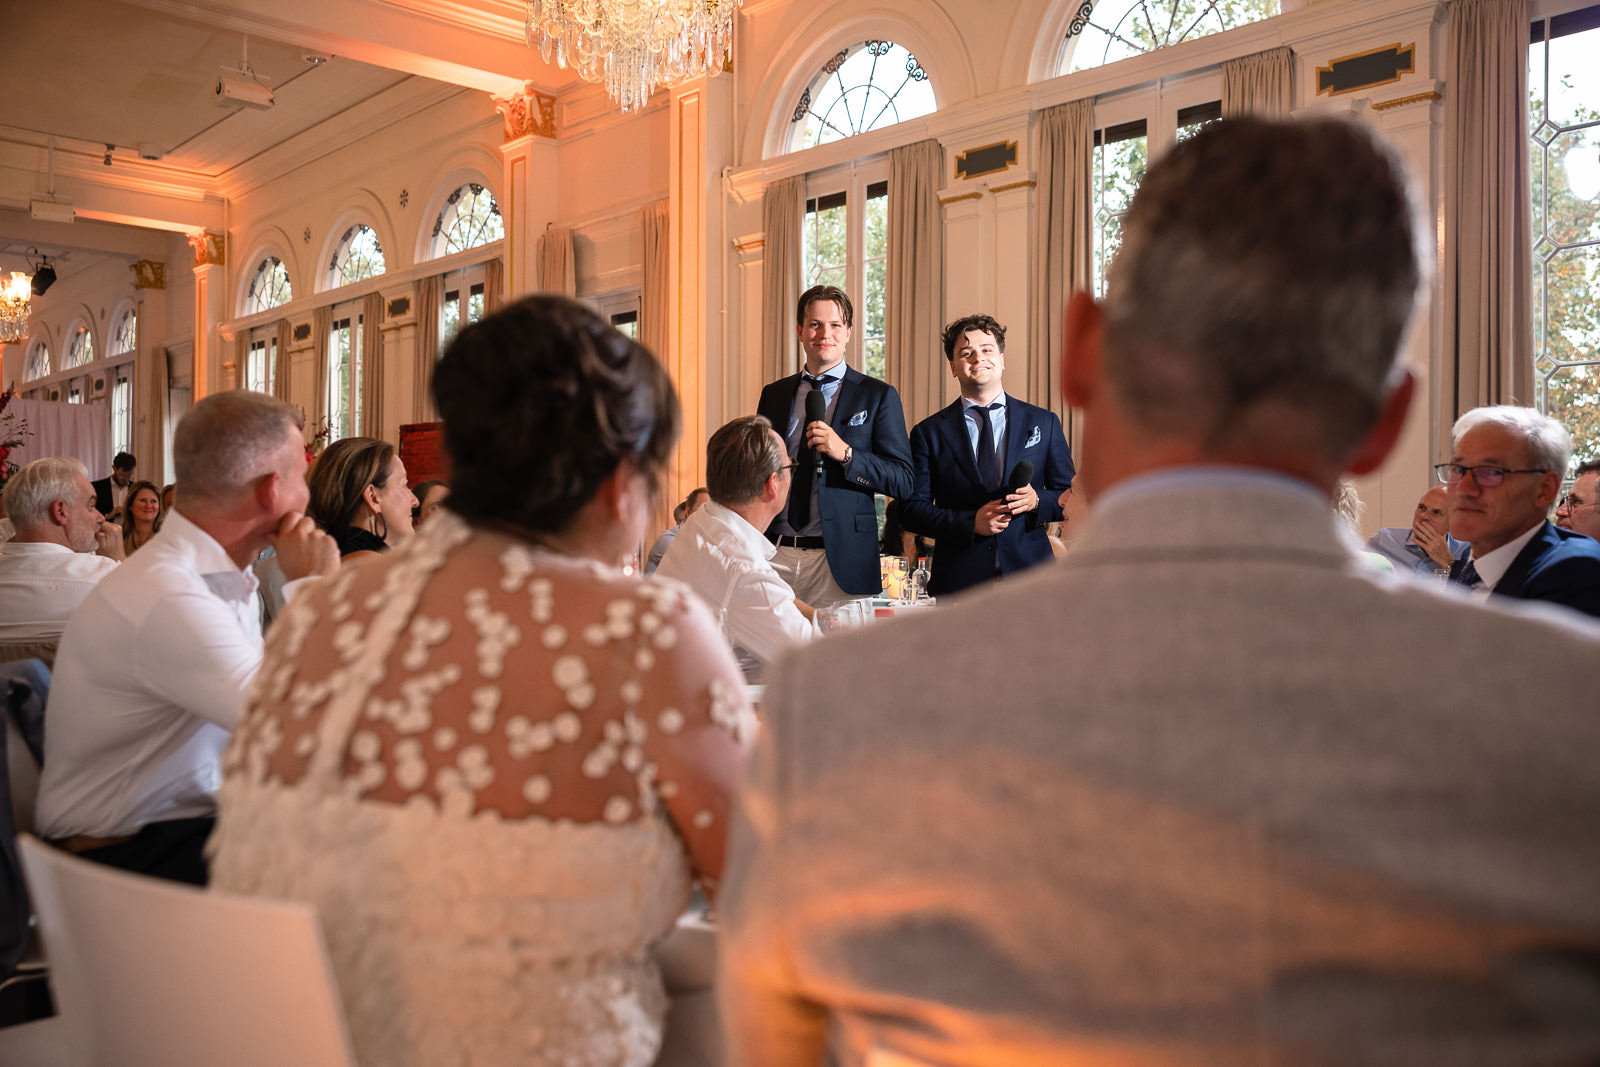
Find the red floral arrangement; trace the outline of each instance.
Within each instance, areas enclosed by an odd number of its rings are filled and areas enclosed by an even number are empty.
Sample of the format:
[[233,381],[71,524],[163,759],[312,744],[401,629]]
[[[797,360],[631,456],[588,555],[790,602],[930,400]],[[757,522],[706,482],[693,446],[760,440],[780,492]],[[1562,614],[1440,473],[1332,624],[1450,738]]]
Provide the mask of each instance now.
[[16,392],[14,384],[0,393],[0,487],[2,487],[19,468],[19,464],[10,458],[11,452],[24,444],[27,437],[31,435],[25,420],[18,420],[17,412],[6,411]]
[[331,420],[325,416],[321,423],[305,446],[305,457],[309,467],[325,448],[331,435]]

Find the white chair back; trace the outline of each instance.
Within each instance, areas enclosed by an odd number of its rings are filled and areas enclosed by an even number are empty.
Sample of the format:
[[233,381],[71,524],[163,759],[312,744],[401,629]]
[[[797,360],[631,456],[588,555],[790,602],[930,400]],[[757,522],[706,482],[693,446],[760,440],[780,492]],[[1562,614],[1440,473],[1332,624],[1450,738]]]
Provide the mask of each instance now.
[[209,1067],[224,1063],[240,1067],[293,1064],[305,1067],[346,1067],[354,1062],[335,984],[315,913],[309,906],[232,896],[122,872],[77,858],[25,835],[19,841],[58,1006],[68,1028],[89,1038],[92,1062],[137,1067]]

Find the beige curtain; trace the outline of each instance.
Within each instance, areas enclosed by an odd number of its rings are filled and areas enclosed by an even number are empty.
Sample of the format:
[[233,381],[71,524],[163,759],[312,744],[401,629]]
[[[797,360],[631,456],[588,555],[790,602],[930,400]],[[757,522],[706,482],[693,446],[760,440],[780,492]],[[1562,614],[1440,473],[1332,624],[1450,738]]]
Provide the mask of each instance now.
[[314,312],[312,330],[314,369],[314,388],[316,392],[311,423],[307,435],[308,439],[321,427],[330,414],[328,407],[329,373],[328,348],[332,317],[331,308],[321,307]]
[[565,228],[551,228],[539,237],[537,245],[538,275],[538,287],[541,292],[560,293],[569,296],[576,296],[575,257],[572,232]]
[[1292,107],[1293,54],[1289,47],[1283,46],[1221,62],[1223,76],[1222,111],[1224,117],[1252,114],[1273,117],[1289,117]]
[[289,347],[292,336],[292,327],[286,316],[278,321],[276,329],[276,368],[273,378],[273,394],[277,399],[288,402],[290,396],[290,364]]
[[[485,313],[491,314],[502,307],[506,303],[505,286],[505,273],[503,259],[495,258],[485,262]],[[435,296],[435,307],[439,297]],[[435,339],[438,334],[435,328]]]
[[361,378],[362,432],[368,436],[382,438],[386,432],[383,405],[385,382],[382,331],[384,300],[380,293],[372,293],[363,299],[362,310]]
[[889,156],[888,248],[885,341],[885,378],[900,394],[908,427],[942,407],[944,383],[948,378],[939,342],[943,325],[943,223],[938,191],[943,168],[943,148],[937,140],[930,139],[891,150]]
[[662,201],[641,210],[644,254],[639,331],[640,342],[666,364],[670,345],[669,279],[670,273],[670,226],[668,201]]
[[1060,414],[1075,456],[1079,456],[1081,433],[1061,394],[1060,360],[1062,355],[1064,310],[1072,292],[1092,286],[1092,169],[1094,128],[1092,99],[1081,99],[1043,110],[1039,122],[1038,178],[1031,287],[1027,400]]
[[793,308],[802,291],[802,229],[805,204],[803,175],[775,181],[766,188],[763,201],[764,246],[763,250],[762,375],[764,381],[773,381],[794,373],[799,366]]
[[[420,279],[415,286],[416,324],[413,371],[413,420],[419,422],[434,421],[437,417],[431,393],[431,381],[434,368],[439,356],[439,330],[440,312],[443,290],[443,277],[436,275]],[[487,306],[492,289],[486,272],[485,292]]]
[[1527,53],[1529,18],[1526,0],[1454,0],[1449,9],[1447,28],[1449,70],[1446,93],[1445,250],[1439,289],[1443,308],[1444,371],[1439,380],[1439,456],[1449,456],[1449,429],[1456,416],[1478,406],[1501,403],[1532,404],[1530,169],[1527,142]]

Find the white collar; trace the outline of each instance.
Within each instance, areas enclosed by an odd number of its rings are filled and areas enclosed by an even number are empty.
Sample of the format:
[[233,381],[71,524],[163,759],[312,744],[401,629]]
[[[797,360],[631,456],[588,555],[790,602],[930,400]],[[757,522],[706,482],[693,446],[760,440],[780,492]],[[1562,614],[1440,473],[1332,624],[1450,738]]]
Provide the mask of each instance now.
[[1473,556],[1472,563],[1483,585],[1492,590],[1499,582],[1523,548],[1544,528],[1545,522],[1541,521],[1533,526],[1521,536],[1480,557]]
[[[989,406],[973,400],[962,394],[959,398],[962,406],[963,415],[972,408],[977,407],[985,407]],[[1009,399],[1006,393],[1002,389],[989,404],[999,403],[1003,408],[1008,405]]]
[[716,524],[727,530],[749,554],[758,558],[770,560],[776,552],[776,547],[764,534],[738,513],[709,499],[694,515],[706,514],[706,522]]

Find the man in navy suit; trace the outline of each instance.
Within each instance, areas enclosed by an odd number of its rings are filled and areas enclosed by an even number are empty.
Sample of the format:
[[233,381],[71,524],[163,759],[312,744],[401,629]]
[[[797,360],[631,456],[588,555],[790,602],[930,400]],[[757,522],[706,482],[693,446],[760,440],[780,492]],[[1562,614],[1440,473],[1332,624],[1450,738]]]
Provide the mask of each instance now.
[[[929,591],[937,595],[953,593],[1003,574],[1011,574],[1053,557],[1045,526],[1062,518],[1064,493],[1069,492],[1075,470],[1058,416],[1005,394],[1003,387],[1005,327],[988,315],[971,315],[949,324],[943,334],[944,352],[962,393],[957,401],[919,423],[911,433],[914,484],[910,495],[900,503],[904,528],[936,539]],[[1022,461],[1034,464],[1031,479],[1016,491],[1007,493],[1010,475]]]
[[1505,405],[1473,409],[1459,418],[1452,429],[1453,459],[1435,468],[1448,487],[1452,535],[1471,544],[1471,559],[1457,562],[1450,577],[1473,588],[1487,588],[1493,595],[1554,602],[1600,618],[1600,544],[1591,538],[1553,525],[1546,517],[1558,493],[1571,451],[1571,436],[1560,423],[1529,408]]
[[[814,286],[799,297],[796,312],[797,333],[805,356],[805,370],[764,387],[757,411],[783,432],[789,456],[798,462],[785,509],[774,519],[766,534],[779,546],[772,562],[803,602],[816,608],[881,591],[875,492],[898,498],[910,493],[911,459],[900,398],[892,386],[846,366],[843,359],[853,323],[853,306],[847,294],[835,286]],[[826,418],[808,422],[806,397],[819,390],[825,402]]]

